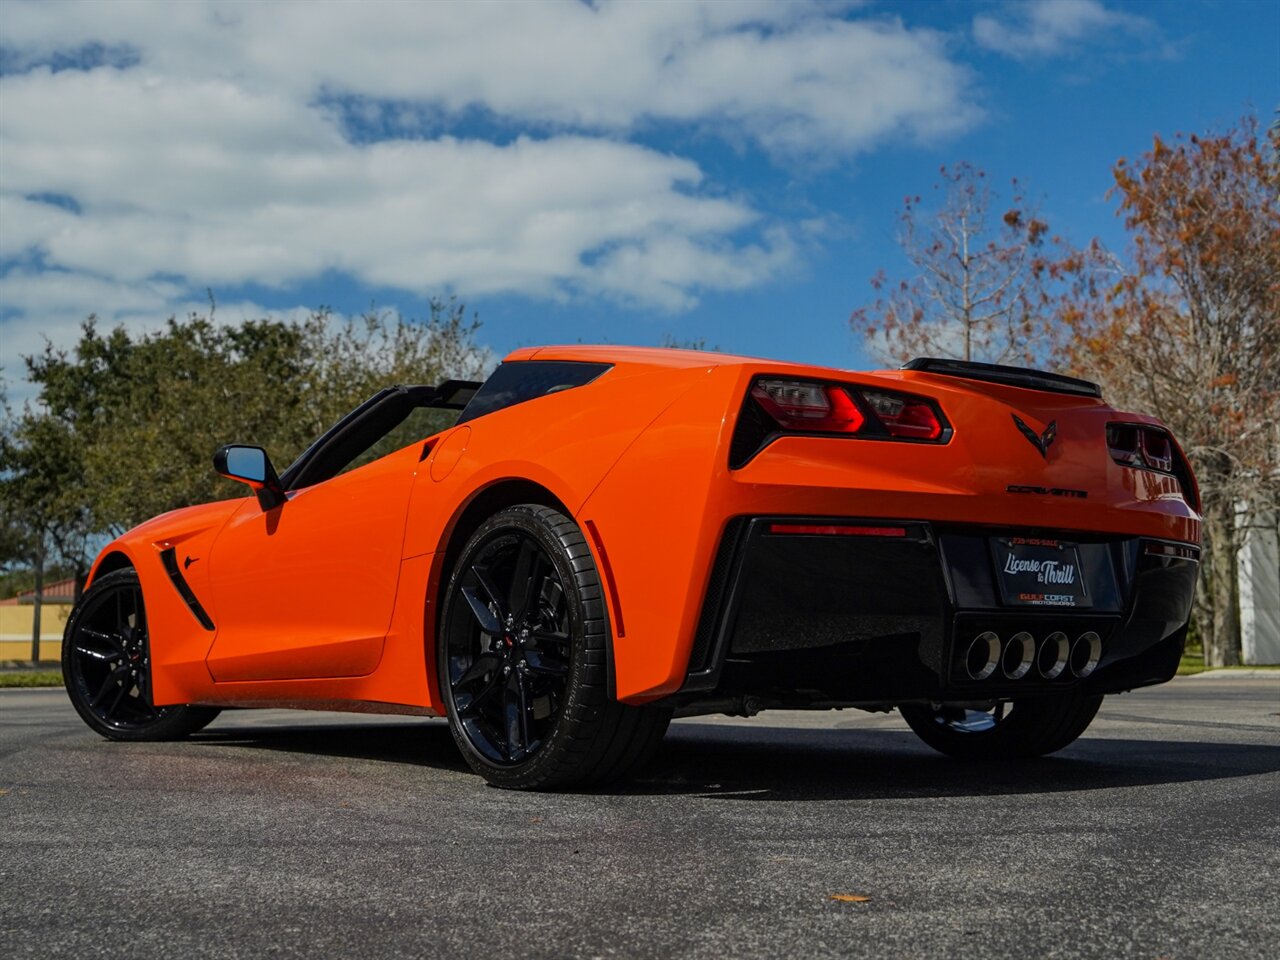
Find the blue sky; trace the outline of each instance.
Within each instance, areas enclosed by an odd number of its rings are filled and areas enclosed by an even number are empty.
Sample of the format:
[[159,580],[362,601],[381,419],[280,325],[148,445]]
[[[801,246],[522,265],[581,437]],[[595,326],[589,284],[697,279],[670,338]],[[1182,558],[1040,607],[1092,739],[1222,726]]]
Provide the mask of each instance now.
[[857,367],[871,362],[846,325],[849,312],[872,298],[868,280],[878,268],[903,269],[894,237],[903,196],[930,190],[940,165],[969,160],[1002,185],[1017,175],[1054,229],[1075,241],[1124,242],[1107,193],[1112,163],[1148,149],[1153,135],[1223,128],[1250,109],[1268,123],[1280,102],[1280,4],[1248,0],[850,3],[748,2],[276,3],[6,2],[0,10],[0,362],[11,399],[25,399],[20,357],[49,340],[69,345],[87,313],[140,330],[204,305],[211,288],[224,321],[326,305],[343,314],[383,306],[421,317],[430,295],[456,295],[481,316],[480,339],[499,354],[522,344],[580,341],[649,344],[699,338],[728,351]]

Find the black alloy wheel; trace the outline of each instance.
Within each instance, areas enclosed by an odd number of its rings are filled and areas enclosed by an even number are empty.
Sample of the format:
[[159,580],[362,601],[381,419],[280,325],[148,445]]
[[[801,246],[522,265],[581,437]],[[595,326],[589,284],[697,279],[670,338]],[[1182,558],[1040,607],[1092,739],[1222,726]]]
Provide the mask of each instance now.
[[971,706],[904,704],[899,707],[900,713],[914,732],[929,746],[951,757],[969,760],[1003,760],[1036,757],[1062,749],[1078,738],[1089,727],[1101,704],[1103,696],[1086,696],[1075,692],[1011,701],[995,701],[980,709]]
[[449,680],[456,713],[472,744],[493,763],[512,764],[527,760],[541,748],[563,703],[569,676],[572,642],[563,582],[542,545],[530,533],[512,528],[488,540],[474,553],[456,588],[474,622],[470,629],[450,633]]
[[608,624],[600,582],[592,557],[576,525],[552,508],[526,504],[505,510],[486,521],[470,538],[453,569],[442,614],[437,663],[453,736],[470,765],[495,785],[514,788],[543,788],[618,777],[654,752],[670,718],[669,710],[625,706],[609,700],[607,678]]
[[134,569],[123,569],[98,578],[75,607],[65,629],[62,656],[64,683],[74,707],[89,726],[111,740],[161,740],[182,737],[206,725],[218,714],[218,709],[181,706],[155,707],[151,693],[150,638],[140,582]]

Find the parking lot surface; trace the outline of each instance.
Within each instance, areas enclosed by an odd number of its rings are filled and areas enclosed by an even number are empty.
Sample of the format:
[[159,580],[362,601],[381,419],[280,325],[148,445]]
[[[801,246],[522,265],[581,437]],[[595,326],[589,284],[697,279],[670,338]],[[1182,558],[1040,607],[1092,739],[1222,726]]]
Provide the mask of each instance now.
[[520,794],[491,789],[465,768],[442,721],[277,711],[229,711],[189,742],[108,744],[83,727],[61,691],[0,690],[0,952],[8,958],[43,957],[893,957],[1274,957],[1280,934],[1280,677],[1202,677],[1108,699],[1085,737],[1056,756],[1019,765],[964,765],[931,753],[895,715],[767,713],[748,721],[700,720],[674,723],[656,766],[640,782],[586,794]]

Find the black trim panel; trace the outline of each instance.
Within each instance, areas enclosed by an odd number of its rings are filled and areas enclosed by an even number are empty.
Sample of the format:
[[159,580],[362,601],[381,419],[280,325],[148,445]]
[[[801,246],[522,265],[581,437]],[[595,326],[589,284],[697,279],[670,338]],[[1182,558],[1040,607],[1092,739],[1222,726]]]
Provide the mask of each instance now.
[[722,536],[707,588],[691,654],[684,691],[713,689],[718,678],[724,632],[723,625],[728,619],[728,612],[736,603],[735,588],[740,579],[737,575],[740,559],[739,555],[744,545],[747,518],[737,517],[730,520]]
[[[1094,694],[1116,692],[1171,679],[1184,643],[1198,564],[1196,547],[1140,537],[1014,528],[932,524],[916,520],[769,516],[734,518],[725,529],[712,569],[680,699],[689,703],[746,697],[795,706],[1035,696],[1072,686]],[[1086,608],[1008,606],[1000,597],[989,538],[1009,535],[1052,536],[1077,543],[1093,606]],[[1063,631],[1072,643],[1089,630],[1101,636],[1101,659],[1088,675],[999,675],[975,682],[965,675],[961,661],[968,641],[984,630],[995,630],[1004,642],[1025,629],[1039,645],[1052,632]],[[787,526],[901,528],[892,535],[772,531],[774,523]]]

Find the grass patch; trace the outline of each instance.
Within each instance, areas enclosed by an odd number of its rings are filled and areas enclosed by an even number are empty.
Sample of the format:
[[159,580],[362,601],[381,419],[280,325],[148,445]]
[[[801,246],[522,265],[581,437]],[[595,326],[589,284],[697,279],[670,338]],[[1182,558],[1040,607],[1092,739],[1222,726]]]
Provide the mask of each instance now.
[[1198,644],[1188,644],[1183,653],[1177,672],[1177,676],[1187,676],[1201,673],[1207,670],[1255,670],[1280,671],[1280,665],[1249,665],[1245,664],[1226,667],[1209,667],[1205,665],[1202,646]]
[[60,687],[64,685],[61,670],[31,670],[0,673],[0,688]]
[[1205,665],[1202,644],[1188,644],[1185,648],[1177,670],[1177,676],[1186,676],[1200,673],[1207,669]]

